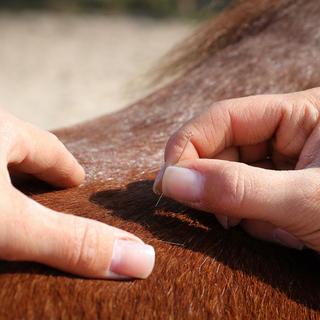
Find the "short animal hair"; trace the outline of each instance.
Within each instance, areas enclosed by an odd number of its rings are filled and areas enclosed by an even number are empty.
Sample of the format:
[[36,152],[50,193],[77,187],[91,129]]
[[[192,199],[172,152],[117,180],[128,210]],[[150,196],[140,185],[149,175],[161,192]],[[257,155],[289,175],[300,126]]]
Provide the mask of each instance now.
[[239,96],[262,93],[296,91],[320,85],[320,18],[320,2],[316,0],[257,0],[240,2],[195,36],[193,43],[190,39],[185,46],[187,53],[182,52],[174,65],[189,71],[175,81],[123,111],[55,132],[85,167],[88,181],[81,188],[54,190],[38,181],[19,187],[34,199],[53,209],[94,219],[132,232],[155,247],[157,254],[156,267],[151,277],[144,281],[116,282],[82,279],[33,263],[0,262],[0,318],[7,319],[136,319],[317,319],[320,315],[320,288],[319,265],[317,255],[310,251],[298,252],[252,239],[238,228],[226,232],[210,214],[196,211],[164,198],[156,210],[157,197],[151,192],[155,172],[163,162],[163,150],[168,138],[180,125],[218,100]]

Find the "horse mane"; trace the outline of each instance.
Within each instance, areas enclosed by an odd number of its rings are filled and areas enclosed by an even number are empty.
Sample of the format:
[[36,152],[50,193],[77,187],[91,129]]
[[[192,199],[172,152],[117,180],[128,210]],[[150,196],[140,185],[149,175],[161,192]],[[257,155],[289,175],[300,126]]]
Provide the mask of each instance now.
[[153,75],[151,75],[152,82],[157,83],[168,78],[174,78],[179,76],[183,76],[203,64],[215,54],[228,46],[240,41],[245,37],[258,33],[264,28],[268,26],[279,12],[293,4],[295,0],[260,0],[256,1],[248,0],[235,0],[216,17],[212,18],[209,22],[202,25],[190,36],[179,43],[162,58],[158,67],[153,70]]

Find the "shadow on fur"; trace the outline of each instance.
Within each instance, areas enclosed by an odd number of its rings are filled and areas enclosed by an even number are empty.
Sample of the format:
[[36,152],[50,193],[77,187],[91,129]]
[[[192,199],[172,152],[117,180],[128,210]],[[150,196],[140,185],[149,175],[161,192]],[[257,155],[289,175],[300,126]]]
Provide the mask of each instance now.
[[[223,230],[211,214],[194,210],[183,206],[169,199],[163,199],[158,209],[154,207],[156,198],[152,192],[153,181],[146,180],[131,183],[124,189],[107,190],[93,194],[89,199],[94,203],[107,210],[112,214],[124,220],[140,224],[152,233],[155,238],[162,242],[204,254],[210,259],[217,260],[235,271],[237,270],[254,277],[268,284],[273,288],[282,292],[289,298],[294,300],[298,303],[309,307],[315,310],[320,310],[318,291],[320,284],[320,278],[318,270],[320,266],[319,261],[311,251],[299,252],[258,241],[248,236],[239,228],[228,231]],[[309,292],[308,296],[304,292]]]

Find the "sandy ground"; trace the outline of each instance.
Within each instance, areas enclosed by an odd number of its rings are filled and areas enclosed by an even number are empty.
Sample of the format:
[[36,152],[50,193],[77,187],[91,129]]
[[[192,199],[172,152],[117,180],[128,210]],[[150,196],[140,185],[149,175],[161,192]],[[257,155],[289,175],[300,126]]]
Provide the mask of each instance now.
[[148,90],[141,85],[144,74],[176,43],[181,40],[194,29],[195,25],[174,21],[166,21],[127,17],[95,15],[65,15],[50,13],[30,13],[16,14],[0,13],[0,105],[20,117],[48,129],[70,125],[103,114],[117,110],[148,94]]

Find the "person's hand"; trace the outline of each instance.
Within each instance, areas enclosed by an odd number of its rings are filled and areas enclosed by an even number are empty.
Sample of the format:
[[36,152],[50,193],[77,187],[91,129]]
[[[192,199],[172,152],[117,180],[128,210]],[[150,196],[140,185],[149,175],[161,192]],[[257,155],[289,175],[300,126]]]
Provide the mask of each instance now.
[[71,187],[79,185],[84,179],[85,175],[84,170],[56,137],[50,133],[39,129],[12,116],[0,109],[0,186],[1,190],[0,201],[0,259],[15,261],[33,261],[45,264],[68,272],[87,277],[114,279],[145,278],[149,276],[154,266],[155,254],[153,248],[145,244],[138,238],[131,234],[96,221],[57,212],[43,206],[24,195],[12,186],[9,173],[24,173],[33,175],[58,187]]
[[[167,144],[165,155],[165,164],[155,182],[154,188],[155,192],[174,199],[191,207],[215,214],[220,223],[226,228],[240,224],[250,234],[258,238],[279,243],[294,248],[301,249],[306,246],[320,253],[320,88],[292,94],[256,96],[219,102],[203,113],[186,124],[172,136]],[[178,162],[189,133],[193,133],[190,141]]]

